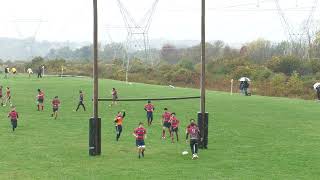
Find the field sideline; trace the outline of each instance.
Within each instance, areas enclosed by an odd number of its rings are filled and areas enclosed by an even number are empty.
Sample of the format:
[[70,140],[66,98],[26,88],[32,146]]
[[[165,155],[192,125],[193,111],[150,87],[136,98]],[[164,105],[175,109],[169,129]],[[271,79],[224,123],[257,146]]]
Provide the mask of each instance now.
[[[29,78],[20,75],[14,78],[1,79],[0,85],[11,87],[13,105],[17,106],[20,117],[17,131],[12,133],[7,115],[9,107],[0,107],[0,179],[132,179],[309,179],[318,179],[320,175],[320,150],[320,104],[310,101],[295,99],[256,96],[246,97],[235,94],[231,97],[228,93],[207,91],[207,110],[209,114],[209,149],[199,152],[199,160],[191,160],[191,156],[182,156],[181,152],[187,149],[190,153],[189,147],[183,139],[185,138],[184,129],[190,118],[195,118],[199,109],[199,100],[164,101],[155,101],[156,111],[153,127],[148,128],[148,137],[146,141],[146,158],[138,160],[135,146],[135,140],[131,133],[140,121],[146,123],[143,107],[146,102],[121,102],[118,106],[108,107],[106,102],[100,103],[100,115],[102,119],[102,155],[98,157],[89,157],[88,152],[88,120],[92,115],[91,92],[91,78],[68,78],[48,77],[43,79]],[[174,88],[136,83],[129,85],[122,82],[110,80],[100,80],[100,97],[110,96],[112,86],[118,89],[120,98],[145,97],[199,96],[199,89]],[[180,130],[181,142],[173,144],[168,140],[161,141],[161,133],[160,116],[164,107],[168,107],[170,111],[175,111],[182,124]],[[115,142],[115,131],[113,123],[113,118],[118,110],[126,110],[127,116],[124,121],[124,127],[122,136],[119,142]],[[51,107],[49,101],[57,94],[62,103],[57,121],[50,117]],[[43,89],[46,96],[44,113],[36,111],[36,98],[38,88]],[[78,102],[78,89],[84,89],[87,111],[73,112]]]

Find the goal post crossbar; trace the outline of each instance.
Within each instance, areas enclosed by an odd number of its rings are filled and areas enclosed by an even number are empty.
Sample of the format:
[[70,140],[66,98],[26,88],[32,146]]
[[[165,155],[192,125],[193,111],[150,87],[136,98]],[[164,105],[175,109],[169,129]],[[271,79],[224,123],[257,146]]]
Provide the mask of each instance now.
[[[133,98],[119,99],[115,100],[118,101],[148,101],[148,100],[152,101],[156,101],[173,100],[177,100],[194,99],[200,99],[200,96],[191,96],[187,97],[171,97],[155,98]],[[111,98],[98,98],[98,101],[113,101],[113,99]]]

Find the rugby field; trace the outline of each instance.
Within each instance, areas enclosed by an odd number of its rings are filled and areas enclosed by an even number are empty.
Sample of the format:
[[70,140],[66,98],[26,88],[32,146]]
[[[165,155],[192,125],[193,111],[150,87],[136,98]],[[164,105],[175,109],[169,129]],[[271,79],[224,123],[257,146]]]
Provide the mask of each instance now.
[[[320,104],[313,101],[255,96],[247,97],[220,92],[207,91],[207,109],[209,113],[209,150],[200,150],[198,160],[191,160],[191,155],[182,156],[181,152],[187,149],[190,153],[188,144],[184,142],[185,134],[184,129],[190,118],[195,118],[199,109],[199,100],[162,101],[153,101],[156,108],[153,127],[147,127],[148,135],[146,142],[146,156],[142,159],[138,159],[135,147],[135,140],[131,133],[140,121],[145,122],[145,114],[143,107],[146,102],[121,102],[118,106],[109,107],[106,102],[100,102],[100,115],[102,119],[102,155],[97,157],[89,157],[88,152],[88,121],[92,113],[91,93],[92,81],[88,78],[68,78],[48,77],[40,79],[19,76],[14,78],[1,79],[0,85],[11,87],[13,105],[17,105],[17,110],[20,114],[17,131],[12,133],[7,115],[9,107],[0,107],[0,179],[118,179],[240,179],[318,179],[320,175],[319,169],[320,165]],[[112,87],[118,88],[119,98],[144,97],[192,96],[198,95],[199,91],[195,89],[175,88],[135,83],[131,85],[122,82],[110,80],[100,80],[100,97],[110,97]],[[160,118],[163,107],[168,107],[170,111],[174,111],[181,122],[180,135],[181,141],[173,144],[168,140],[161,140],[161,129]],[[115,142],[115,131],[113,121],[115,115],[118,110],[125,110],[127,115],[124,121],[123,133],[119,142]],[[50,101],[57,94],[62,103],[57,121],[50,117],[51,110]],[[36,112],[36,102],[35,98],[38,88],[43,89],[46,95],[44,112]],[[87,111],[74,112],[78,101],[78,89],[84,89]]]

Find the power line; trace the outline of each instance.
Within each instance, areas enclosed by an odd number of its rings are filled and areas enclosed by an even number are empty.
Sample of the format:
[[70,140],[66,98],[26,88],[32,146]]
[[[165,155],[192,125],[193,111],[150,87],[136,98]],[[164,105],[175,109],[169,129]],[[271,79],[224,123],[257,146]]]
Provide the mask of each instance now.
[[[289,23],[287,18],[283,10],[280,5],[279,0],[274,0],[275,3],[278,11],[278,13],[280,16],[281,22],[291,43],[291,54],[293,50],[293,48],[303,57],[308,57],[309,59],[309,50],[311,45],[310,34],[310,30],[309,30],[313,20],[314,14],[315,11],[318,5],[318,0],[314,0],[311,9],[309,9],[309,13],[305,23],[303,25],[301,32],[299,32]],[[299,47],[297,47],[296,49],[297,43]],[[296,0],[296,4],[297,6],[297,2]],[[305,44],[309,43],[308,44],[308,45]]]
[[29,48],[30,53],[31,57],[33,53],[33,46],[40,29],[42,23],[47,22],[47,21],[40,19],[16,19],[12,21],[15,25],[16,30],[20,38],[29,38],[24,36],[20,28],[19,24],[24,23],[29,23],[27,24],[34,23],[35,23],[36,26],[34,30],[30,36],[28,37],[32,39],[31,40],[27,46],[25,47]]
[[[221,7],[207,8],[207,11],[214,11],[233,12],[257,12],[274,11],[278,11],[278,9],[276,8],[261,8],[262,6],[262,4],[270,3],[274,0],[268,0],[260,1],[262,0],[258,0],[255,2],[242,3],[233,5],[225,6]],[[297,5],[297,6],[289,8],[282,8],[282,11],[303,12],[308,12],[314,7],[312,6],[305,6],[301,7]],[[171,12],[183,12],[200,11],[200,9],[196,8],[192,9],[188,8],[190,9],[171,9],[166,11]],[[243,7],[249,7],[247,6],[252,6],[252,8],[240,8]]]
[[[127,32],[126,47],[126,51],[127,53],[131,50],[144,50],[145,58],[147,62],[149,60],[150,52],[150,45],[148,33],[156,7],[159,1],[160,0],[154,0],[151,7],[145,14],[142,19],[138,23],[128,10],[124,5],[121,0],[117,0],[117,4],[120,10],[120,12],[123,18]],[[127,54],[126,74],[126,82],[128,82],[128,74],[130,62],[130,58]],[[153,60],[152,63],[153,65]]]

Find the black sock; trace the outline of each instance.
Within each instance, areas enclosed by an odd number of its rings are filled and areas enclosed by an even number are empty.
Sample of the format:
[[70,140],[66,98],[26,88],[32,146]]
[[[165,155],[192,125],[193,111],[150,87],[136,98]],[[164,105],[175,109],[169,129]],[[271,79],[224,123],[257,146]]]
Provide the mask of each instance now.
[[195,144],[195,154],[199,153],[198,152],[198,144]]
[[195,152],[194,144],[190,144],[191,148],[191,151],[193,155]]

